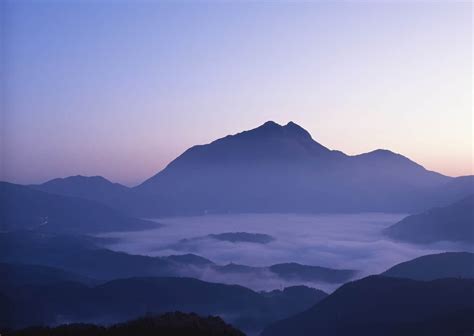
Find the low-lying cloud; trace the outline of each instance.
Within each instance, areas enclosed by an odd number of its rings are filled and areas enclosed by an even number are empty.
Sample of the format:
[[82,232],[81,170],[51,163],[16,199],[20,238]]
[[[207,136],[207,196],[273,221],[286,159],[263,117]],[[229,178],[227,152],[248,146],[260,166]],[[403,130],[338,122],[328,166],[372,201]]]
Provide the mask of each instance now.
[[[279,263],[294,262],[340,269],[352,269],[360,271],[358,277],[379,273],[398,263],[423,255],[446,251],[469,250],[466,246],[447,242],[428,245],[416,245],[392,241],[381,234],[382,230],[403,218],[404,214],[366,213],[365,214],[321,215],[269,214],[213,215],[194,217],[167,218],[158,220],[163,226],[157,229],[144,231],[120,233],[109,233],[104,236],[118,238],[109,248],[130,253],[154,256],[165,256],[174,254],[193,253],[209,259],[218,264],[234,263],[252,266],[267,266]],[[256,278],[251,275],[238,273],[222,274],[210,269],[206,272],[201,272],[200,276],[203,280],[227,283],[236,283],[258,290],[279,288],[291,285],[304,284],[331,291],[338,286],[321,283],[304,283],[296,281],[284,281],[272,274]],[[258,244],[243,242],[230,242],[204,237],[211,234],[218,234],[227,232],[239,232],[260,233],[272,236],[276,239],[266,244]],[[192,244],[178,244],[184,239],[192,239],[196,237],[204,238],[192,240]]]

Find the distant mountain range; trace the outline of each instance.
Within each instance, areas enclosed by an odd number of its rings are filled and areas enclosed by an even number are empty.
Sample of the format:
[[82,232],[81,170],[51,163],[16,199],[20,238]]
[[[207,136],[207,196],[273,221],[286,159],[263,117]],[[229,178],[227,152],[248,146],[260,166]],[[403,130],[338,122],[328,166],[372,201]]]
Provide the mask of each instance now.
[[128,188],[108,181],[100,177],[87,177],[75,176],[63,179],[57,179],[31,187],[47,192],[79,197],[97,201],[137,216],[145,217],[218,213],[267,212],[351,212],[374,211],[414,213],[434,206],[445,205],[474,192],[474,176],[451,178],[426,169],[402,155],[386,150],[377,150],[363,154],[351,156],[335,150],[331,150],[316,142],[306,130],[292,122],[282,126],[272,122],[268,122],[254,129],[219,139],[209,144],[193,146],[173,161],[163,170],[134,188]]
[[265,328],[261,336],[285,336],[289,335],[300,336],[320,335],[329,336],[351,335],[358,336],[415,336],[426,335],[443,336],[447,335],[470,336],[474,331],[474,279],[444,279],[425,282],[405,279],[376,276],[371,276],[360,280],[345,284],[329,296],[308,310],[277,322]]
[[130,199],[131,189],[123,185],[117,183],[113,183],[100,176],[95,176],[87,177],[78,175],[65,178],[56,178],[40,185],[31,185],[28,187],[50,193],[66,196],[78,197],[95,201],[120,209],[124,204],[121,202],[126,202]]
[[417,243],[430,243],[438,241],[449,241],[470,243],[474,243],[474,194],[469,196],[453,204],[443,207],[439,207],[431,209],[425,212],[407,217],[385,230],[384,233],[392,238],[405,241]]
[[160,226],[152,222],[131,217],[117,210],[98,202],[83,198],[64,196],[32,189],[28,187],[0,181],[0,212],[1,216],[0,231],[31,230],[59,233],[92,233],[116,231],[129,231],[154,228]]

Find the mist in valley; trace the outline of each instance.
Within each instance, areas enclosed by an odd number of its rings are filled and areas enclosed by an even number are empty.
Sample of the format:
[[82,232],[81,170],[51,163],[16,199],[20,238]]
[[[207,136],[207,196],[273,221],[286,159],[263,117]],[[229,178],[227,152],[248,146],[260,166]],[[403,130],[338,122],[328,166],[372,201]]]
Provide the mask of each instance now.
[[[339,269],[357,270],[354,279],[383,272],[395,264],[424,255],[446,251],[468,250],[473,249],[456,243],[442,242],[426,245],[417,245],[395,241],[383,236],[382,230],[404,218],[407,214],[363,213],[361,214],[325,214],[311,215],[289,214],[261,214],[215,215],[155,219],[163,226],[156,229],[132,232],[121,232],[102,234],[101,237],[113,238],[107,247],[113,250],[142,255],[159,256],[180,255],[190,253],[204,257],[220,265],[235,264],[257,267],[263,267],[281,263],[295,263]],[[257,278],[254,273],[238,272],[220,273],[210,267],[196,270],[199,278],[208,281],[232,284],[239,284],[257,290],[268,290],[303,284],[329,291],[336,289],[341,284],[287,279],[285,281],[273,273],[262,271]],[[240,232],[264,234],[271,236],[274,240],[267,242],[233,242],[216,239],[211,235]]]

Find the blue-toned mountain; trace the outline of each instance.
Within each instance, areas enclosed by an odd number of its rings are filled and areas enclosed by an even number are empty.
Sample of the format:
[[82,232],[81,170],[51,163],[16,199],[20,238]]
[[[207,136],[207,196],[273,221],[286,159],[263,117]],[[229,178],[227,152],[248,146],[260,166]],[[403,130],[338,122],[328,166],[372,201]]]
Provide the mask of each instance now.
[[255,212],[337,212],[370,211],[413,211],[423,206],[420,196],[449,182],[451,178],[427,170],[418,164],[403,156],[387,150],[379,150],[351,157],[337,150],[331,150],[315,141],[306,130],[292,122],[283,126],[273,122],[267,122],[258,128],[222,138],[206,145],[193,146],[173,161],[163,170],[134,189],[143,199],[151,200],[152,205],[142,211],[154,215]]

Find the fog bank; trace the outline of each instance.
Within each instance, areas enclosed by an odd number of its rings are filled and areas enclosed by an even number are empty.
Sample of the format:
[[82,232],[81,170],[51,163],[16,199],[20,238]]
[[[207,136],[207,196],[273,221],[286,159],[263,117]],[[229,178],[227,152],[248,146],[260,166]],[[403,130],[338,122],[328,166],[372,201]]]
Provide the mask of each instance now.
[[[156,220],[164,226],[157,229],[135,232],[109,233],[102,236],[117,238],[107,248],[128,253],[155,256],[165,256],[175,254],[194,253],[209,259],[218,264],[234,263],[252,266],[267,266],[278,263],[293,262],[309,265],[317,265],[331,268],[360,270],[358,277],[382,272],[395,264],[423,255],[446,251],[467,250],[465,246],[449,243],[440,243],[420,246],[393,241],[381,235],[382,230],[403,218],[405,214],[363,213],[365,214],[317,215],[277,214],[210,215],[206,216],[167,218]],[[257,290],[278,288],[301,283],[297,281],[290,282],[275,278],[270,274],[266,277],[257,278],[242,274],[232,274],[220,275],[210,271],[202,273],[201,278],[210,281],[241,284]],[[236,242],[222,241],[203,236],[228,232],[243,232],[267,234],[276,239],[266,244],[248,242]],[[332,291],[337,285],[306,283],[308,285]],[[188,239],[185,243],[179,242],[184,239]]]

